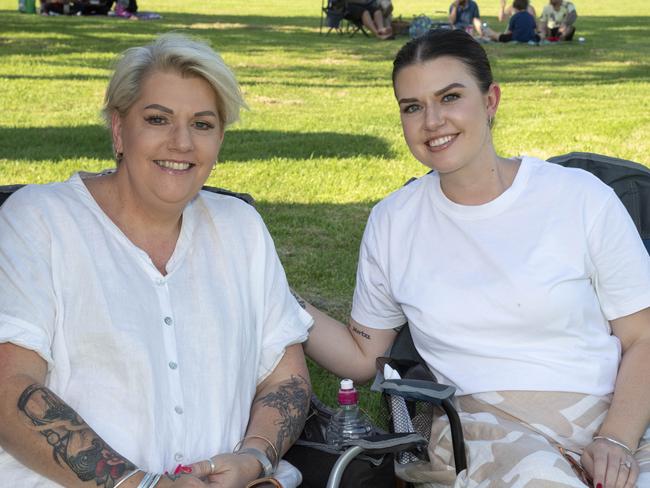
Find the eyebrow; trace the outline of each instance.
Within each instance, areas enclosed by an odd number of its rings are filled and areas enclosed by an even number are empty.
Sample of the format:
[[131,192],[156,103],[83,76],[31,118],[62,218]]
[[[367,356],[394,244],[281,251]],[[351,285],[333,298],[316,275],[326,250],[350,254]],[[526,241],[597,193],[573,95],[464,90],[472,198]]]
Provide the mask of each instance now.
[[[454,82],[439,90],[435,92],[434,91],[434,96],[438,96],[454,88],[465,88],[465,85],[462,84],[457,82]],[[398,103],[402,104],[403,103],[410,103],[418,101],[416,98],[403,98],[398,101]]]
[[[156,109],[169,114],[173,114],[175,112],[171,109],[166,107],[159,104],[150,104],[145,107],[145,109]],[[217,117],[214,111],[209,110],[197,112],[193,116],[210,116]]]

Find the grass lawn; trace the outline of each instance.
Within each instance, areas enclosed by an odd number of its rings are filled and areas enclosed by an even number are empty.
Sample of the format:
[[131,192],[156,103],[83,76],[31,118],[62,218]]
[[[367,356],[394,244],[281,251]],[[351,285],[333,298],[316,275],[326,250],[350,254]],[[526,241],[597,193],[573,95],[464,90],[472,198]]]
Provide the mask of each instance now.
[[[294,0],[288,13],[285,1],[259,1],[139,0],[140,10],[161,12],[163,20],[142,22],[109,18],[47,17],[17,13],[17,0],[0,0],[0,184],[46,182],[65,179],[77,169],[94,170],[112,166],[110,140],[98,116],[112,58],[127,47],[149,41],[156,34],[172,30],[203,37],[217,49],[238,75],[250,108],[227,134],[218,169],[208,183],[253,194],[275,240],[290,283],[308,299],[343,321],[349,313],[359,242],[370,206],[411,177],[423,174],[426,169],[414,160],[403,142],[390,82],[391,60],[405,38],[384,42],[360,36],[319,35],[320,7],[318,0]],[[593,151],[650,164],[650,3],[643,1],[575,0],[579,15],[577,35],[586,41],[538,47],[492,44],[486,46],[503,93],[494,136],[498,153],[507,156],[526,154],[546,157],[572,151]],[[422,12],[442,21],[450,0],[394,0],[396,13],[407,20]],[[337,379],[311,364],[315,391],[329,403],[333,402]],[[505,27],[495,20],[499,0],[481,0],[482,17],[496,30]],[[376,412],[378,397],[366,393],[363,404]],[[533,3],[541,12],[542,0]]]

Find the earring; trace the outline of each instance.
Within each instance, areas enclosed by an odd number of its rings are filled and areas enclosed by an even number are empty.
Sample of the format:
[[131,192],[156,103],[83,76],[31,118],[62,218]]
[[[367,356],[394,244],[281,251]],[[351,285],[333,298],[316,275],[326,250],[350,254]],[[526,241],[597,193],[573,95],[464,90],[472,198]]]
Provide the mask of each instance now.
[[115,153],[115,159],[117,164],[120,164],[122,161],[124,156],[123,152],[119,151]]
[[492,116],[488,116],[487,123],[489,128],[492,128],[494,123],[494,117]]

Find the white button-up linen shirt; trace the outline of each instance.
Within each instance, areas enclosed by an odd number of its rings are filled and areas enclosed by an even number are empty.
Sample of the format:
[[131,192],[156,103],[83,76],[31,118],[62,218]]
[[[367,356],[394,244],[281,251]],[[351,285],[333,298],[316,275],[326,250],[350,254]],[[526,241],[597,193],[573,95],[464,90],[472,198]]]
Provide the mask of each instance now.
[[[15,193],[0,209],[0,342],[10,342],[38,353],[49,364],[46,385],[68,403],[111,447],[146,471],[161,472],[224,452],[230,452],[245,433],[256,385],[274,369],[288,345],[305,341],[312,320],[291,295],[270,235],[254,208],[235,198],[202,191],[184,210],[180,235],[163,277],[145,252],[134,245],[100,209],[78,174],[66,182],[28,186]],[[58,487],[24,466],[0,448],[0,470],[4,486]]]

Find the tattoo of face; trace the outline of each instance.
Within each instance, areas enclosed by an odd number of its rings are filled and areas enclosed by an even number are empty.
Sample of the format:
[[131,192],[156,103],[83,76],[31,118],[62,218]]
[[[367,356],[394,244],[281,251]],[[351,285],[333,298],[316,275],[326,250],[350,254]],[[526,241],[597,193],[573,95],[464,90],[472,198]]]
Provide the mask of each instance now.
[[292,294],[300,306],[301,308],[306,309],[306,302],[292,289],[290,289],[291,294]]
[[[301,376],[292,375],[290,379],[280,384],[277,390],[261,397],[255,401],[260,403],[267,407],[276,409],[280,414],[273,424],[280,426],[275,443],[278,452],[282,452],[298,438],[303,428],[307,415],[310,402],[310,390],[309,383]],[[266,453],[269,459],[274,459],[275,454],[269,446]]]
[[94,481],[98,487],[112,488],[126,472],[135,469],[134,465],[111,449],[107,444],[92,431],[82,418],[78,415],[55,394],[43,386],[35,384],[25,389],[18,401],[18,409],[26,415],[35,430],[41,434],[52,448],[54,461],[62,467],[64,462],[77,476],[82,481]]
[[359,329],[354,326],[351,327],[351,328],[353,332],[368,340],[371,339],[371,336],[367,333]]

